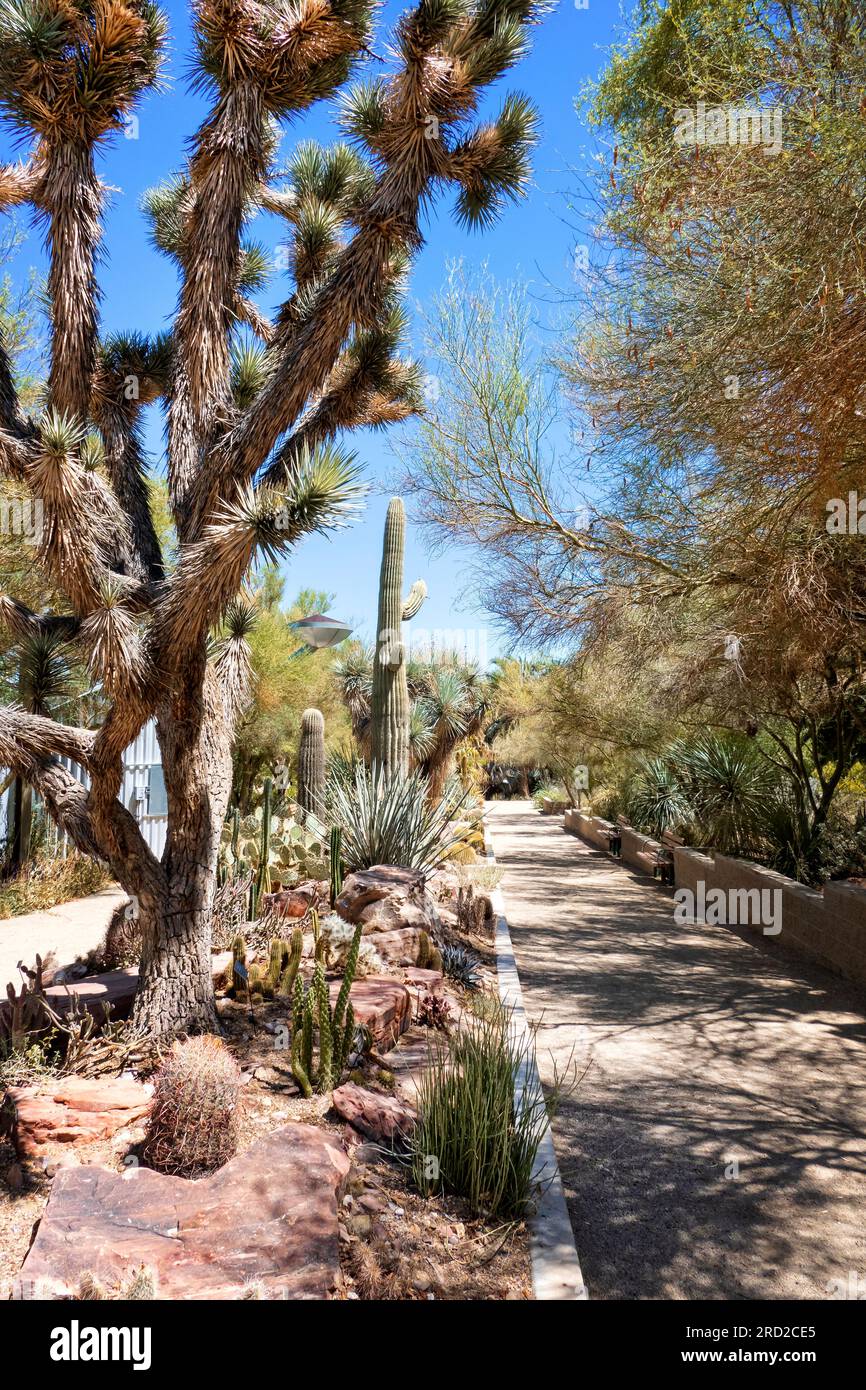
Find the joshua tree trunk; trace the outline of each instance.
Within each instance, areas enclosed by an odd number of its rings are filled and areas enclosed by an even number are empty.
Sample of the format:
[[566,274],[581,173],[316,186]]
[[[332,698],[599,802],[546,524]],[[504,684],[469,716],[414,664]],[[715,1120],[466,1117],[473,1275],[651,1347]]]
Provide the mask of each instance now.
[[[276,126],[341,88],[369,51],[373,0],[304,0],[274,7],[247,0],[195,0],[196,81],[213,97],[182,174],[147,196],[153,239],[179,272],[179,307],[170,335],[150,341],[137,332],[99,340],[98,284],[105,191],[97,173],[100,148],[128,124],[139,98],[158,82],[166,20],[149,0],[24,0],[0,10],[0,107],[27,147],[22,162],[0,167],[0,208],[29,205],[47,229],[51,337],[44,410],[34,421],[20,411],[12,362],[0,342],[0,473],[38,498],[44,515],[35,560],[65,601],[58,615],[37,615],[12,594],[0,595],[0,622],[19,639],[53,636],[75,645],[104,697],[106,714],[99,730],[69,727],[16,707],[0,710],[0,763],[40,793],[50,813],[79,849],[102,859],[139,904],[144,944],[136,1018],[158,1034],[213,1024],[209,925],[220,831],[230,792],[230,739],[248,687],[251,608],[242,589],[260,551],[271,561],[309,532],[345,525],[364,495],[354,463],[335,443],[338,433],[402,420],[419,408],[421,372],[400,354],[406,325],[400,299],[405,269],[422,242],[418,219],[437,188],[455,184],[461,221],[483,226],[526,185],[535,114],[524,98],[509,96],[497,120],[474,125],[480,90],[516,62],[541,8],[529,0],[467,0],[444,7],[424,1],[400,17],[390,69],[345,95],[342,120],[358,146],[302,146],[279,185]],[[156,718],[168,798],[168,839],[161,862],[151,853],[135,820],[119,801],[124,751],[151,718]],[[152,513],[140,411],[157,400],[166,411],[166,489],[177,542],[176,563],[166,567]],[[294,281],[271,322],[252,299],[269,274],[260,250],[245,239],[245,225],[261,208],[281,219]],[[63,755],[87,770],[89,791],[60,764]],[[394,628],[420,604],[420,590],[395,612]]]
[[162,863],[165,879],[161,901],[140,903],[142,942],[141,981],[135,1007],[135,1020],[155,1032],[215,1025],[211,959],[211,914],[220,837],[231,791],[231,732],[214,678],[205,678],[203,693],[194,687],[159,712],[157,725],[168,803],[168,836]]

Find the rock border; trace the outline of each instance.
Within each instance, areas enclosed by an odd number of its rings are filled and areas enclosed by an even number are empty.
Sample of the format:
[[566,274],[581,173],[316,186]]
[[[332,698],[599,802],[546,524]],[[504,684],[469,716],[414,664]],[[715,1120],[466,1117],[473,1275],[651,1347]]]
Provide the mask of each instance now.
[[[588,1301],[589,1295],[583,1277],[565,1197],[551,1129],[548,1122],[541,1140],[532,1177],[544,1185],[535,1211],[528,1219],[534,1299],[541,1301]],[[495,948],[499,994],[503,1004],[512,1010],[515,1026],[528,1038],[530,1034],[502,891],[498,886],[489,894],[496,920]],[[534,1077],[523,1073],[515,1080],[515,1095],[519,1099],[529,1082],[533,1088],[540,1085],[537,1067],[533,1060]],[[487,863],[496,865],[488,824],[484,822],[484,840]]]

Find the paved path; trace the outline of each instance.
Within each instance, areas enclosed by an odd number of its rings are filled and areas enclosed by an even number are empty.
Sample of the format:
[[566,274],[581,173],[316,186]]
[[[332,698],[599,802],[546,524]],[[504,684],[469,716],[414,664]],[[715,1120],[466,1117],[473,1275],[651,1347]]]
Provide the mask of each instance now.
[[529,1017],[542,1020],[538,1038],[539,1067],[546,1083],[573,1051],[578,1070],[590,1069],[557,1114],[554,1135],[577,1245],[591,1299],[829,1298],[837,1281],[866,1295],[866,996],[756,938],[726,927],[674,925],[671,893],[564,832],[560,818],[542,817],[529,802],[494,802],[488,806],[488,823],[498,862],[507,869],[502,885]]
[[45,957],[52,951],[58,966],[71,963],[99,945],[114,909],[118,904],[127,900],[128,895],[115,885],[86,897],[69,901],[54,908],[0,920],[0,991],[5,998],[5,984],[10,981],[18,985],[21,978],[17,969],[19,959],[32,968],[36,952]]

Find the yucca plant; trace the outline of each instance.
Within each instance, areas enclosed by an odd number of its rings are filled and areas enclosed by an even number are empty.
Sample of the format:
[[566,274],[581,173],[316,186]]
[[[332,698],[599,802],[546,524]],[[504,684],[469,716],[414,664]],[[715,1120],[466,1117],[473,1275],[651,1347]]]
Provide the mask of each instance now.
[[[427,776],[430,800],[435,801],[441,796],[458,746],[482,728],[488,711],[488,703],[477,668],[450,656],[444,661],[414,658],[406,662],[406,678],[410,700],[408,738],[410,766],[419,769]],[[350,650],[334,667],[337,684],[352,722],[353,734],[364,753],[369,756],[371,741],[371,710],[373,694],[373,651],[359,646]]]
[[358,764],[350,778],[332,780],[328,793],[328,815],[342,829],[342,857],[347,870],[352,871],[378,864],[393,864],[429,873],[460,839],[460,829],[453,824],[467,801],[467,794],[454,784],[449,784],[438,802],[430,804],[426,779],[417,771],[404,776],[388,772],[375,765],[370,769]]
[[644,832],[659,837],[663,832],[692,821],[693,813],[687,790],[687,779],[682,768],[674,765],[673,760],[663,757],[645,759],[637,768],[625,798],[626,814],[635,827]]
[[703,842],[725,853],[742,853],[755,850],[767,841],[769,825],[780,797],[781,779],[779,772],[763,755],[755,742],[747,738],[724,735],[707,734],[694,741],[675,745],[668,755],[681,769],[680,776],[685,780],[697,830]]
[[[232,737],[246,694],[245,618],[232,608],[256,560],[276,561],[305,535],[342,526],[355,516],[364,492],[353,457],[337,440],[343,432],[401,421],[421,406],[421,371],[400,352],[405,335],[404,284],[436,195],[452,190],[460,223],[483,228],[527,185],[536,114],[524,97],[507,97],[498,116],[477,118],[484,90],[518,61],[546,0],[422,0],[398,16],[384,62],[369,47],[375,0],[193,0],[191,72],[206,109],[183,167],[144,200],[154,245],[178,272],[178,309],[169,334],[150,339],[136,332],[99,340],[99,275],[107,189],[97,172],[101,150],[135,121],[138,101],[159,88],[168,21],[150,0],[13,0],[0,6],[0,107],[20,138],[22,160],[0,167],[0,209],[29,206],[45,229],[50,360],[41,415],[28,419],[18,405],[12,362],[0,348],[0,471],[41,501],[44,517],[36,558],[65,600],[65,615],[40,615],[0,596],[0,618],[18,639],[62,630],[77,644],[107,697],[105,721],[95,732],[7,706],[0,717],[0,765],[27,779],[77,848],[101,859],[139,904],[143,947],[135,1021],[157,1035],[217,1025],[210,968],[210,926],[220,832],[229,796]],[[124,749],[155,718],[167,795],[167,850],[159,862],[119,796]],[[165,412],[167,496],[178,547],[169,571],[155,524],[142,441],[143,411],[157,401]],[[339,119],[350,143],[303,143],[278,167],[279,128],[339,92]],[[288,277],[271,317],[255,299],[273,266],[245,229],[261,209],[281,220]],[[57,759],[69,756],[90,774],[89,792]],[[370,63],[369,80],[345,86],[361,63]]]

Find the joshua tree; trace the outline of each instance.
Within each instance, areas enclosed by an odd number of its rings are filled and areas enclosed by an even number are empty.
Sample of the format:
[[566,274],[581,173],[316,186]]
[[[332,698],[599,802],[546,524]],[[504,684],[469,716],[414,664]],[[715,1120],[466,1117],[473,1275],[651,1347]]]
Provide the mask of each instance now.
[[[69,726],[8,706],[0,717],[0,763],[28,780],[79,849],[103,859],[140,905],[143,951],[136,1020],[158,1034],[214,1024],[209,927],[218,845],[230,787],[232,729],[245,697],[248,615],[241,587],[259,551],[271,561],[308,531],[336,526],[355,510],[362,490],[353,461],[335,441],[343,430],[398,421],[419,406],[418,370],[396,355],[405,328],[399,295],[434,192],[454,185],[460,221],[482,227],[525,185],[535,115],[524,97],[508,96],[496,120],[475,121],[481,91],[520,58],[541,6],[533,0],[424,0],[398,21],[388,65],[344,94],[340,117],[354,144],[300,145],[282,175],[274,165],[279,124],[341,89],[358,62],[368,57],[373,0],[199,0],[194,6],[194,82],[212,101],[184,169],[146,199],[155,243],[176,265],[180,281],[178,313],[166,338],[100,337],[97,275],[106,190],[96,170],[99,151],[131,119],[139,98],[157,85],[166,21],[148,0],[16,0],[0,9],[0,103],[27,150],[22,162],[0,168],[0,207],[30,205],[45,227],[49,260],[50,357],[42,411],[32,419],[22,414],[6,356],[0,353],[0,471],[42,500],[44,520],[37,558],[68,603],[66,613],[41,616],[7,595],[0,616],[19,636],[62,630],[83,650],[108,709],[98,730]],[[119,798],[124,750],[151,716],[156,719],[168,800],[168,835],[158,861]],[[165,408],[167,493],[177,535],[177,561],[167,574],[150,507],[141,434],[141,409],[158,398]],[[245,223],[261,209],[283,219],[292,281],[272,320],[249,298],[265,279],[265,256],[244,238]],[[57,757],[66,754],[90,773],[90,791],[64,770]]]

